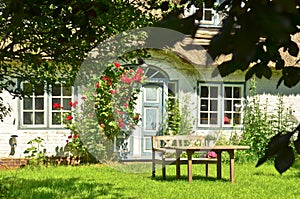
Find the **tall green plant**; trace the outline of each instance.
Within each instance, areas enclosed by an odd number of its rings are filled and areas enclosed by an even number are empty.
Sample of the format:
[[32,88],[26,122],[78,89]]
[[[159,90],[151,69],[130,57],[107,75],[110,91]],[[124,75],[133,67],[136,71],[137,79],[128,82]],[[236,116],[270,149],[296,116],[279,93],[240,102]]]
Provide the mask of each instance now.
[[255,159],[259,157],[263,154],[266,144],[268,143],[269,139],[274,133],[270,127],[268,120],[267,109],[268,103],[262,104],[260,98],[256,91],[256,82],[254,78],[250,82],[250,95],[246,101],[244,112],[244,130],[242,136],[241,144],[250,145],[250,150],[245,152],[245,159]]
[[250,82],[250,94],[248,99],[247,99],[244,111],[244,130],[242,134],[242,138],[240,144],[250,146],[250,150],[239,152],[243,153],[245,160],[256,160],[264,155],[265,149],[272,136],[279,132],[288,132],[293,130],[296,126],[297,122],[292,115],[292,112],[290,108],[286,108],[284,104],[282,95],[278,95],[277,103],[273,113],[268,113],[268,109],[269,103],[267,99],[265,103],[261,102],[256,90],[256,80],[252,79]]
[[179,102],[178,99],[174,98],[168,98],[167,114],[168,114],[166,121],[166,124],[164,128],[165,129],[164,132],[165,135],[175,135],[179,134],[180,128],[181,115],[180,114]]

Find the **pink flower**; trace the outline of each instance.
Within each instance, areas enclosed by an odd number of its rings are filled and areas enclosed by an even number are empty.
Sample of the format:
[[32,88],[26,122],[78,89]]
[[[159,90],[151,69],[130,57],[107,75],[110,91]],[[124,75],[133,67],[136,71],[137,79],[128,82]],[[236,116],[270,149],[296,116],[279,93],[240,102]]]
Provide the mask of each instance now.
[[121,123],[119,122],[123,122],[122,118],[118,118],[118,122]]
[[114,62],[114,64],[116,68],[120,68],[121,65],[117,62]]
[[54,103],[53,106],[54,109],[58,109],[62,107],[61,106],[59,103]]
[[119,115],[123,115],[123,112],[121,111],[119,111]]
[[67,118],[65,119],[69,121],[73,119],[73,116],[69,115],[66,117]]
[[88,116],[91,117],[93,116],[93,113],[89,113]]
[[131,68],[129,71],[129,73],[133,73],[134,72]]
[[118,94],[118,92],[116,90],[112,89],[109,91],[111,94]]
[[144,72],[142,68],[140,66],[137,70],[137,73],[141,75],[145,73]]
[[127,108],[129,106],[128,103],[124,103],[123,106]]
[[103,123],[99,125],[102,127],[103,129],[105,126]]
[[119,122],[118,125],[119,128],[121,128],[125,126],[126,125],[122,122]]
[[100,87],[100,85],[98,81],[96,84],[95,82],[95,87],[98,88]]
[[75,102],[69,102],[69,106],[75,108],[76,108],[76,106],[78,103],[78,101],[73,101]]
[[125,75],[123,76],[121,76],[121,81],[125,83],[130,84],[132,81],[133,80]]
[[142,78],[142,76],[138,74],[136,74],[135,76],[134,74],[133,80],[138,83],[141,82]]
[[208,153],[208,157],[211,158],[217,158],[217,154],[213,151],[209,151]]

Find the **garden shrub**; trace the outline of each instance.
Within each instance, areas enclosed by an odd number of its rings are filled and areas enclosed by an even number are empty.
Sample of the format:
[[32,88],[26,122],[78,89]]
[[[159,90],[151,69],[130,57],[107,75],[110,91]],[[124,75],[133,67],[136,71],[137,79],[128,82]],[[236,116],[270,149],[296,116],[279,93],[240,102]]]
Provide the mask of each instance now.
[[288,132],[296,126],[296,120],[293,119],[292,112],[290,108],[286,108],[283,102],[283,99],[281,95],[278,95],[277,104],[274,110],[277,112],[268,113],[268,100],[264,103],[261,102],[259,96],[256,91],[256,85],[255,78],[251,80],[250,94],[250,98],[247,99],[246,104],[244,111],[244,127],[241,140],[239,144],[244,145],[250,146],[250,150],[242,151],[238,151],[237,155],[237,159],[243,161],[247,160],[256,161],[263,156],[265,150],[270,138],[279,132]]

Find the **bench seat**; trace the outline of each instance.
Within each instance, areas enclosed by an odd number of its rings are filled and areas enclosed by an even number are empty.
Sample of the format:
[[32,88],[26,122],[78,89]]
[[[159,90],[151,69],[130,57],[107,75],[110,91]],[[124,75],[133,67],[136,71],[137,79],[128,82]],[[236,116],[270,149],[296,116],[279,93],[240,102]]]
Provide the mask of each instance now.
[[[176,152],[165,148],[165,147],[170,146],[204,146],[205,137],[201,136],[200,136],[178,135],[180,136],[152,136],[152,177],[156,177],[156,164],[160,164],[162,168],[162,175],[163,179],[166,179],[166,166],[168,165],[172,165],[176,164]],[[192,161],[193,164],[205,164],[206,172],[206,177],[208,177],[209,173],[209,164],[217,164],[217,158],[193,158]],[[188,164],[188,159],[186,158],[180,158],[180,165],[183,164]],[[175,157],[168,157],[170,156],[174,155],[173,156]]]

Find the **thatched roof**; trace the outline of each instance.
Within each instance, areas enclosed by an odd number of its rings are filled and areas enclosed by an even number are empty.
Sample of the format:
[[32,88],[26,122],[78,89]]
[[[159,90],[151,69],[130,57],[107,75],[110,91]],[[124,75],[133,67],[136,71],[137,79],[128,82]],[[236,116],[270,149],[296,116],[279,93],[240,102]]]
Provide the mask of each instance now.
[[[217,34],[219,29],[217,28],[199,28],[196,33],[194,41],[194,43],[203,46],[208,46],[212,37]],[[286,66],[296,66],[300,67],[300,61],[299,63],[300,55],[300,51],[299,52],[297,57],[295,57],[291,56],[288,52],[284,52],[282,47],[279,52],[284,60]],[[215,60],[214,64],[218,65],[226,61],[228,61],[230,60],[232,56],[230,55],[221,55]],[[292,40],[298,44],[300,50],[300,48],[300,32],[292,36]],[[270,63],[269,65],[272,67],[276,66],[275,65],[275,63]]]

